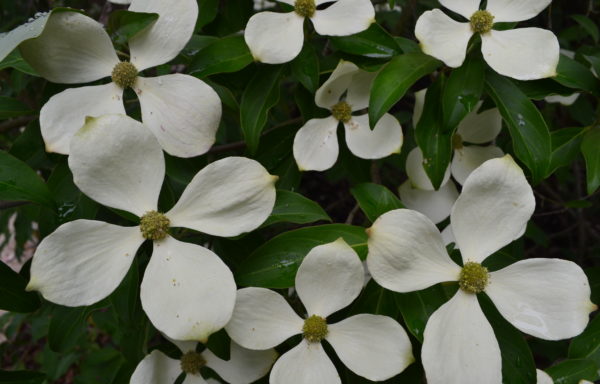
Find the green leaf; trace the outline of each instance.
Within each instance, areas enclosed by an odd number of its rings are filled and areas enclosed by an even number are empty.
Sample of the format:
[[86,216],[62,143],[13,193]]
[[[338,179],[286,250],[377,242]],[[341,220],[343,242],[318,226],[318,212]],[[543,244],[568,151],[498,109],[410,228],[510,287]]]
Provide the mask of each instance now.
[[5,59],[0,62],[0,70],[8,68],[13,68],[19,71],[32,76],[39,76],[35,70],[24,60],[18,50],[13,50]]
[[396,195],[384,186],[372,183],[364,183],[356,186],[351,189],[351,193],[357,201],[360,207],[370,221],[373,222],[381,215],[389,211],[396,209],[403,208],[403,205]]
[[593,360],[586,359],[570,359],[561,362],[545,370],[552,378],[555,384],[578,384],[580,380],[586,380],[594,382],[598,377],[597,367]]
[[5,384],[40,384],[44,383],[46,379],[46,375],[40,372],[26,371],[10,371],[0,370],[0,383]]
[[443,90],[442,105],[444,126],[451,129],[457,126],[469,112],[473,111],[480,100],[484,85],[485,75],[485,66],[482,59],[474,58],[469,60],[459,68],[455,69],[449,77]]
[[598,43],[600,36],[600,32],[596,23],[589,18],[584,15],[575,14],[577,15],[571,15],[571,18],[575,20],[587,33],[591,36],[595,43]]
[[72,308],[68,307],[56,306],[54,309],[48,332],[48,340],[49,346],[52,351],[61,353],[66,352],[75,347],[86,332],[87,328],[86,320],[89,315],[89,311],[88,307],[80,307]]
[[0,151],[0,199],[12,201],[18,201],[23,200],[38,203],[53,208],[55,205],[49,190],[44,182],[28,165],[3,151]]
[[331,44],[336,49],[350,54],[375,58],[390,58],[397,55],[401,52],[400,48],[392,36],[386,30],[374,22],[367,30],[353,35],[340,37],[330,37]]
[[263,227],[277,223],[284,222],[300,224],[310,223],[322,220],[331,222],[331,218],[327,214],[317,203],[297,193],[283,190],[277,190],[277,195],[275,205],[271,214],[262,225]]
[[574,359],[592,359],[600,368],[600,316],[596,315],[594,319],[589,324],[583,333],[573,339],[569,347],[568,357]]
[[129,40],[158,19],[159,15],[156,13],[148,13],[136,12],[125,10],[118,10],[111,13],[109,19],[107,28],[109,33],[117,44],[122,45],[126,44]]
[[242,286],[252,286],[270,288],[288,288],[294,286],[294,281],[297,269],[308,252],[316,246],[332,242],[341,237],[364,259],[366,255],[367,236],[364,228],[340,224],[330,224],[319,226],[309,227],[291,231],[278,235],[255,250],[247,259],[243,261],[236,273],[236,282]]
[[315,93],[319,86],[319,61],[316,50],[311,44],[304,44],[304,45],[299,55],[292,61],[291,66],[292,74],[306,89],[312,93]]
[[488,70],[486,77],[486,91],[494,101],[509,129],[512,139],[515,155],[530,169],[534,185],[538,183],[548,174],[552,154],[551,139],[546,122],[537,108],[518,87],[508,79]]
[[0,96],[0,120],[7,119],[15,117],[35,114],[35,111],[31,110],[27,105],[16,99],[4,96]]
[[594,53],[596,54],[588,55],[584,55],[584,57],[590,64],[596,73],[597,76],[600,76],[600,53]]
[[422,77],[432,72],[440,66],[441,62],[428,55],[421,53],[415,52],[401,55],[394,57],[379,73],[375,79],[371,88],[369,110],[369,121],[372,129],[382,116],[397,102],[401,99],[412,85]]
[[397,318],[400,309],[396,303],[395,297],[396,293],[385,289],[377,284],[372,278],[351,307],[351,313],[353,314],[366,313],[389,316],[393,318]]
[[243,36],[228,36],[217,40],[195,54],[194,58],[190,65],[189,73],[200,78],[210,75],[220,73],[236,72],[244,68],[248,65],[253,62],[253,58],[244,40]]
[[33,312],[38,309],[40,305],[40,301],[37,294],[33,292],[26,292],[25,289],[27,282],[24,278],[2,262],[0,262],[0,309],[8,311],[23,313]]
[[540,79],[542,80],[526,81],[513,81],[528,98],[536,100],[542,100],[546,97],[552,95],[570,96],[574,93],[573,89],[566,87],[551,79]]
[[581,150],[585,159],[587,176],[587,193],[590,195],[596,191],[600,185],[600,151],[598,150],[600,147],[600,127],[595,127],[584,136],[581,146]]
[[590,69],[577,61],[561,54],[557,69],[557,75],[553,79],[560,84],[570,88],[580,89],[591,92],[598,92],[598,82],[590,70]]
[[207,24],[211,22],[216,18],[218,12],[219,0],[198,0],[199,9],[198,16],[195,29],[198,30],[205,26]]
[[272,107],[276,105],[279,99],[280,91],[279,85],[284,66],[261,66],[246,88],[242,96],[240,107],[240,119],[242,131],[250,154],[255,154],[259,144],[261,132],[266,124],[269,112]]
[[582,141],[582,137],[585,132],[584,128],[576,127],[569,128],[565,128],[554,131],[551,134],[553,152],[552,153],[552,157],[549,174],[553,173],[560,167],[569,165],[579,153],[580,145]]

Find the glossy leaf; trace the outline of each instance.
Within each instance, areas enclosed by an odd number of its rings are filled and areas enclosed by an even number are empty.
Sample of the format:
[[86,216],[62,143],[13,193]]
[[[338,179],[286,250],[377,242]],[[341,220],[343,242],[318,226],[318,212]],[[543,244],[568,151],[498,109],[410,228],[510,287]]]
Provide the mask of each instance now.
[[196,30],[199,30],[207,24],[211,22],[216,18],[218,12],[219,0],[198,0],[199,8],[198,19],[196,23]]
[[569,348],[568,357],[574,359],[592,359],[600,368],[600,316],[596,315],[594,319],[590,322],[584,332],[579,335],[572,340]]
[[0,200],[18,201],[23,200],[37,203],[54,208],[54,203],[51,194],[43,180],[26,164],[5,152],[0,150]]
[[595,43],[598,43],[600,36],[600,32],[597,24],[588,17],[584,15],[580,15],[572,15],[571,18],[575,20],[587,33],[591,36]]
[[3,262],[0,262],[0,309],[14,312],[25,313],[35,311],[40,305],[40,301],[37,294],[33,292],[26,292],[25,289],[27,283],[26,279],[14,271]]
[[576,127],[565,128],[551,132],[552,144],[552,158],[550,166],[550,173],[553,173],[557,168],[571,164],[571,163],[579,153],[580,145],[582,141],[582,137],[585,132],[584,128]]
[[319,59],[315,48],[310,44],[304,44],[304,45],[299,55],[292,61],[291,66],[292,75],[311,93],[315,93],[319,86]]
[[0,70],[8,68],[13,68],[19,71],[32,76],[39,76],[35,70],[23,59],[19,51],[20,50],[14,50],[3,60],[0,63]]
[[263,227],[277,223],[284,222],[299,224],[303,224],[310,223],[322,220],[331,221],[331,219],[323,209],[315,202],[297,193],[283,190],[277,190],[276,202],[272,212],[268,219],[262,225]]
[[557,74],[553,79],[557,82],[567,87],[593,92],[598,92],[598,82],[590,70],[590,69],[577,61],[561,54],[557,70]]
[[578,384],[582,380],[587,380],[593,382],[599,378],[598,369],[594,361],[587,359],[570,359],[561,362],[545,370],[552,378],[555,384]]
[[56,306],[54,309],[48,333],[48,341],[50,349],[56,352],[66,352],[75,347],[86,332],[86,321],[89,314],[88,307],[80,307],[72,308],[68,307]]
[[482,60],[474,58],[469,60],[463,65],[452,72],[447,81],[443,91],[442,104],[444,126],[450,129],[457,127],[460,122],[469,112],[473,111],[480,100],[484,85],[485,73],[485,66]]
[[330,38],[331,43],[336,49],[350,54],[375,58],[390,58],[397,55],[401,52],[400,48],[392,36],[377,23],[373,23],[368,29],[362,32],[348,36]]
[[20,101],[16,99],[4,96],[0,96],[0,120],[12,118],[16,117],[21,116],[31,115],[35,113],[32,109]]
[[384,186],[372,183],[364,183],[356,186],[351,189],[351,193],[357,201],[361,209],[372,223],[381,215],[391,210],[402,208],[404,207],[403,205],[397,196]]
[[216,40],[203,49],[196,53],[192,62],[190,65],[189,72],[200,78],[219,73],[235,72],[244,68],[248,65],[253,62],[252,56],[244,40],[243,36],[231,36]]
[[581,146],[581,150],[584,156],[586,164],[587,180],[587,190],[588,194],[594,193],[600,186],[600,128],[596,127],[588,132],[584,137]]
[[137,34],[149,26],[158,19],[159,15],[155,13],[150,13],[134,12],[126,10],[116,10],[110,14],[108,25],[108,32],[116,43],[122,45],[126,43]]

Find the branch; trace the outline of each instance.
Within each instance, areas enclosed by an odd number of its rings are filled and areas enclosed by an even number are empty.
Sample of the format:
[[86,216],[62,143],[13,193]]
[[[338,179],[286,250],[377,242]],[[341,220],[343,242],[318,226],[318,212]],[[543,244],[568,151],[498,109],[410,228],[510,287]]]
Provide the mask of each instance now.
[[22,116],[24,117],[19,117],[14,119],[8,120],[2,123],[0,123],[0,133],[3,133],[26,125],[37,118],[37,116]]

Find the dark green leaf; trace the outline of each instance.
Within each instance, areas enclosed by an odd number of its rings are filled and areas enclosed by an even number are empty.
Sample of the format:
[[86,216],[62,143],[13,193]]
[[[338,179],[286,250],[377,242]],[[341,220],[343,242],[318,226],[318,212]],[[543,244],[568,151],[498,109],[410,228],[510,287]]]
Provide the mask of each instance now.
[[538,183],[548,174],[552,154],[551,139],[549,131],[545,121],[535,105],[508,79],[488,70],[486,78],[486,91],[492,98],[499,109],[509,129],[512,139],[515,155],[530,169],[534,185]]
[[598,377],[597,367],[593,360],[586,359],[569,359],[561,362],[545,370],[552,378],[555,384],[578,384],[582,380],[586,380],[594,382]]
[[126,44],[130,39],[143,30],[158,19],[159,15],[156,13],[148,13],[134,12],[126,10],[118,10],[111,13],[108,22],[108,31],[116,43],[122,45]]
[[552,145],[553,151],[549,174],[553,173],[560,167],[569,165],[575,158],[578,155],[583,133],[585,133],[584,129],[579,127],[575,127],[571,128],[566,128],[551,132]]
[[600,32],[596,23],[589,18],[584,15],[571,15],[571,18],[575,20],[587,33],[591,36],[596,44],[600,38]]
[[600,185],[600,127],[596,127],[584,135],[581,146],[581,150],[584,156],[586,164],[587,180],[587,191],[590,195],[596,191]]
[[292,61],[291,66],[292,74],[306,89],[312,93],[315,93],[319,86],[319,61],[316,50],[311,44],[304,44],[302,50],[298,56]]
[[220,73],[237,72],[253,62],[253,58],[244,40],[243,36],[229,36],[215,41],[197,53],[190,66],[189,72],[199,78],[214,74]]
[[576,359],[592,359],[600,368],[600,316],[596,315],[594,319],[590,322],[584,332],[573,339],[570,345],[568,354],[569,358]]
[[43,180],[26,164],[5,152],[0,150],[0,199],[14,201],[24,200],[41,204],[49,207],[54,208],[54,204],[51,194]]
[[297,269],[308,252],[316,246],[332,242],[342,237],[364,259],[366,252],[367,236],[364,228],[340,224],[330,224],[328,225],[309,227],[291,231],[278,235],[264,244],[253,252],[240,266],[236,274],[236,280],[240,286],[252,286],[270,288],[288,288],[294,286],[294,281]]
[[600,53],[594,53],[596,54],[588,55],[584,55],[584,58],[589,62],[596,73],[596,76],[600,76]]
[[374,22],[367,30],[353,35],[340,37],[331,37],[330,40],[333,47],[339,50],[350,54],[375,58],[390,58],[400,53],[400,48],[392,36],[387,31]]
[[242,130],[250,155],[255,153],[259,143],[261,133],[267,122],[268,114],[271,108],[278,102],[280,93],[280,79],[284,66],[261,66],[243,93],[240,106],[240,120]]
[[13,68],[21,72],[34,76],[39,76],[35,70],[23,59],[19,51],[20,50],[15,50],[7,56],[4,60],[0,62],[0,70],[8,68]]
[[473,111],[480,100],[484,85],[485,73],[485,66],[482,59],[474,58],[469,60],[460,67],[454,70],[448,79],[443,91],[442,104],[444,126],[451,130],[457,126],[469,112]]
[[39,372],[25,371],[10,371],[0,370],[0,383],[5,384],[40,384],[44,383],[46,378],[45,374]]
[[2,262],[0,262],[0,309],[15,312],[25,313],[35,311],[40,305],[40,301],[37,294],[33,292],[26,292],[25,289],[27,282],[24,278]]
[[283,190],[277,190],[277,196],[274,208],[270,216],[262,225],[263,227],[277,223],[284,222],[300,224],[312,223],[320,220],[331,221],[331,219],[323,209],[315,202],[297,193]]
[[574,93],[573,89],[564,86],[551,79],[541,79],[543,80],[527,81],[513,81],[528,98],[536,100],[542,100],[548,96],[555,95],[568,96]]
[[395,56],[381,71],[375,79],[371,88],[369,110],[369,122],[372,129],[382,116],[397,102],[402,98],[410,87],[418,80],[422,77],[432,72],[440,66],[441,62],[428,55],[421,53],[416,52]]
[[0,120],[7,119],[20,116],[31,115],[36,112],[20,101],[16,99],[4,96],[0,96]]
[[572,88],[579,89],[591,92],[598,92],[598,81],[587,67],[575,60],[564,55],[560,55],[560,60],[557,69],[557,75],[553,79],[557,82],[567,87]]
[[368,313],[389,316],[393,318],[397,317],[399,313],[399,309],[395,299],[395,293],[385,289],[378,285],[375,281],[371,279],[351,308],[351,314]]
[[218,0],[198,0],[199,6],[198,18],[196,24],[196,30],[200,29],[207,24],[211,22],[216,18],[218,10],[219,2]]
[[381,215],[392,210],[402,208],[404,207],[396,195],[384,186],[372,183],[364,183],[356,186],[351,189],[351,193],[357,201],[360,207],[370,221],[373,222]]
[[56,306],[51,320],[48,335],[48,342],[51,349],[55,352],[66,352],[75,347],[86,332],[86,322],[89,312],[87,307],[79,307],[75,308]]

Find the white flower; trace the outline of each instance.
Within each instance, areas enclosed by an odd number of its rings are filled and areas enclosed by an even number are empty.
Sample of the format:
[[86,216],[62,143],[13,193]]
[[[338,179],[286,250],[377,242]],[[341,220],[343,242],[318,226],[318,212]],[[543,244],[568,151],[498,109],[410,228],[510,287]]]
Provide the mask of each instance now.
[[536,384],[554,384],[554,382],[552,378],[545,372],[541,370],[537,369],[536,370]]
[[226,361],[219,358],[207,348],[200,353],[196,352],[196,342],[171,341],[183,352],[180,360],[173,359],[158,350],[154,350],[139,363],[130,380],[130,384],[169,384],[174,382],[182,372],[186,373],[186,377],[182,384],[203,384],[207,383],[200,373],[200,369],[205,366],[212,369],[223,379],[232,384],[249,384],[266,375],[277,357],[277,352],[272,349],[261,351],[254,351],[246,349],[232,342],[230,348],[230,359]]
[[138,76],[138,72],[166,63],[175,58],[191,37],[196,23],[198,8],[196,0],[133,0],[128,10],[136,12],[159,13],[159,19],[129,40],[131,62],[120,62],[109,37],[102,25],[88,17],[76,12],[56,12],[51,15],[41,36],[24,42],[20,46],[23,57],[44,77],[52,82],[72,84],[89,82],[112,76],[112,82],[107,84],[68,89],[52,97],[43,107],[40,113],[40,124],[47,151],[68,154],[71,137],[82,127],[86,116],[100,116],[106,114],[124,114],[123,97],[124,88],[132,87],[137,94],[140,102],[143,122],[154,134],[165,151],[175,156],[190,157],[205,153],[214,143],[221,115],[221,102],[215,91],[204,82],[192,76],[180,74],[173,74],[151,78]]
[[[245,40],[256,60],[264,63],[277,64],[289,62],[299,54],[302,48],[304,40],[304,18],[310,18],[317,33],[321,35],[338,36],[348,36],[366,30],[374,22],[375,12],[370,0],[280,0],[280,2],[294,6],[294,11],[287,13],[278,13],[267,11],[253,15],[249,20],[244,33]],[[332,3],[327,9],[317,9],[321,4]]]
[[494,24],[500,22],[515,22],[527,20],[534,17],[550,4],[552,0],[488,0],[486,10],[479,10],[480,0],[439,0],[443,6],[465,17],[470,22],[457,22],[438,9],[425,12],[416,22],[415,34],[424,52],[441,60],[450,67],[460,67],[465,59],[468,43],[474,33],[479,33],[481,37],[483,57],[490,67],[500,74],[520,80],[533,80],[555,76],[559,58],[559,45],[557,37],[550,31],[538,28],[524,28],[501,31],[492,29]]
[[222,328],[229,321],[235,300],[236,287],[231,271],[212,251],[198,245],[179,241],[168,234],[169,227],[185,227],[211,235],[230,237],[255,229],[269,216],[275,201],[274,178],[255,160],[237,157],[229,157],[207,165],[193,178],[174,207],[164,214],[157,212],[158,200],[165,174],[164,154],[154,136],[140,123],[124,115],[108,115],[97,118],[89,118],[86,124],[72,139],[69,160],[75,183],[85,194],[103,205],[131,213],[141,218],[139,226],[125,227],[94,220],[78,220],[64,224],[41,242],[33,258],[28,290],[39,290],[48,301],[67,306],[90,305],[108,296],[119,284],[129,269],[137,250],[146,239],[153,240],[153,252],[141,285],[142,306],[155,327],[173,339],[205,341],[210,334]]
[[247,288],[239,290],[233,315],[226,329],[231,338],[246,348],[259,350],[275,347],[294,335],[303,334],[303,340],[295,347],[286,353],[275,363],[270,376],[270,384],[306,384],[317,383],[337,384],[342,383],[335,367],[321,345],[322,340],[327,340],[343,363],[355,373],[370,380],[379,381],[395,376],[413,361],[410,342],[405,331],[395,320],[386,316],[367,314],[356,315],[334,324],[328,324],[326,318],[354,301],[363,288],[364,271],[358,255],[341,238],[334,242],[313,248],[307,255],[298,269],[295,284],[298,295],[307,310],[307,319],[300,318],[281,295],[265,288]]
[[359,69],[355,64],[345,61],[340,62],[329,78],[317,91],[315,97],[315,102],[319,107],[329,109],[333,115],[326,118],[317,118],[309,120],[296,134],[293,145],[294,156],[300,170],[310,170],[323,171],[332,167],[336,162],[339,150],[337,136],[337,127],[341,121],[345,128],[346,143],[353,154],[363,159],[379,159],[400,151],[403,141],[402,129],[398,121],[390,114],[385,114],[378,122],[373,130],[370,129],[368,113],[353,117],[352,113],[368,107],[370,88],[377,73],[367,72]]
[[485,292],[502,315],[516,328],[533,336],[549,340],[558,340],[573,337],[584,330],[589,320],[589,315],[596,307],[590,300],[590,288],[583,270],[573,262],[556,259],[525,259],[500,270],[489,272],[481,265],[487,257],[522,235],[535,207],[533,192],[522,171],[509,155],[487,161],[469,176],[451,212],[451,226],[461,252],[464,268],[456,264],[448,256],[439,232],[433,223],[419,212],[403,209],[391,211],[378,218],[369,231],[367,264],[374,280],[385,288],[398,292],[407,292],[420,290],[441,282],[458,281],[460,287],[454,297],[432,314],[426,325],[421,357],[429,384],[463,384],[480,383],[483,376],[489,384],[502,383],[501,357],[500,350],[492,328],[480,308],[476,293]]

